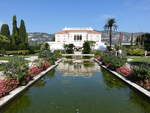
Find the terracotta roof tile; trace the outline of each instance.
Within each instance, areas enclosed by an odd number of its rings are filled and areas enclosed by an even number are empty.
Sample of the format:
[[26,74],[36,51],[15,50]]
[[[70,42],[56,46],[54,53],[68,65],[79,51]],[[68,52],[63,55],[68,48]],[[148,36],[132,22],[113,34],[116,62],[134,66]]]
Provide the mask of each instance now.
[[92,30],[62,30],[62,31],[55,33],[58,34],[65,34],[71,32],[87,32],[93,34],[100,34],[102,33]]

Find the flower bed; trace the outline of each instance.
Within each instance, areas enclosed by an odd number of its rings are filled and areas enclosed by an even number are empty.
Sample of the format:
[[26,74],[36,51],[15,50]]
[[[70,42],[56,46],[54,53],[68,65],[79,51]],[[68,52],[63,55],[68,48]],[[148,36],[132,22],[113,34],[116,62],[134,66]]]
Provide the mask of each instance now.
[[[51,66],[51,63],[47,61],[43,61],[41,62],[37,62],[39,63],[38,66],[34,65],[36,66],[31,66],[25,73],[25,70],[21,71],[23,70],[20,70],[20,73],[17,74],[16,72],[18,72],[14,69],[16,68],[15,65],[12,64],[13,70],[11,68],[10,70],[8,69],[12,66],[9,65],[9,67],[6,71],[5,73],[7,74],[8,78],[3,80],[0,80],[0,98],[4,96],[10,94],[8,93],[17,87],[19,87],[21,85],[26,85],[30,80],[31,82],[32,78],[36,76],[43,71],[47,69]],[[24,69],[21,66],[20,64],[19,67],[20,65],[19,69]],[[14,78],[12,77],[13,75],[14,77]]]
[[[127,78],[129,80],[137,84],[146,89],[150,91],[150,66],[145,64],[142,64],[137,66],[133,66],[129,67],[125,65],[124,61],[122,62],[121,60],[120,62],[121,58],[118,59],[118,62],[117,60],[117,56],[116,58],[112,58],[116,56],[111,56],[105,55],[107,56],[100,59],[104,59],[100,62],[102,62],[102,65],[104,65],[109,69],[115,71],[119,73],[123,76]],[[98,57],[97,59],[99,61],[100,61]],[[115,63],[116,61],[116,65]]]
[[28,75],[33,77],[37,75],[38,74],[44,70],[40,67],[37,66],[33,66],[29,69],[28,74]]
[[11,59],[6,65],[5,67],[4,74],[7,78],[8,79],[2,80],[0,80],[0,97],[2,97],[6,95],[11,91],[17,87],[21,85],[25,85],[30,81],[36,76],[43,71],[47,69],[52,65],[54,65],[57,58],[55,54],[50,51],[47,46],[47,44],[44,46],[47,48],[41,49],[41,50],[38,57],[39,57],[39,59],[31,63],[34,65],[30,67],[29,66],[28,62],[23,58],[25,57],[20,57],[16,56]]
[[27,74],[33,77],[40,73],[41,72],[45,70],[52,65],[49,63],[51,62],[45,61],[41,63],[40,66],[33,66],[29,69]]
[[2,97],[8,94],[9,94],[9,92],[16,88],[17,86],[18,88],[19,82],[19,81],[15,79],[3,79],[5,80],[0,80],[0,97]]

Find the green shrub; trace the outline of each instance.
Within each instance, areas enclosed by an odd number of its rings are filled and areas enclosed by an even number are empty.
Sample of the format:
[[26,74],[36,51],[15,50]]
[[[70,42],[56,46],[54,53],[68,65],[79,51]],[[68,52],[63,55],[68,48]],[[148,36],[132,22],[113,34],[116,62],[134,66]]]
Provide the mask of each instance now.
[[116,67],[120,67],[124,65],[127,61],[127,58],[117,56],[113,56],[111,60],[112,65]]
[[138,66],[134,66],[133,69],[134,73],[134,77],[144,80],[142,79],[149,79],[150,77],[150,66],[147,64],[142,64]]
[[103,52],[102,59],[103,57],[103,62],[106,63],[110,63],[111,59],[111,55],[104,53]]
[[56,56],[49,50],[42,50],[44,51],[40,51],[39,56],[39,58],[41,58],[45,60],[50,62],[51,64],[55,64]]
[[126,63],[127,59],[126,57],[122,57],[113,55],[108,53],[103,53],[102,57],[103,61],[103,62],[107,64],[107,63],[111,63],[114,67],[118,67],[122,66]]
[[140,56],[144,55],[144,50],[142,49],[128,49],[127,52],[128,55],[135,56]]
[[62,51],[63,50],[56,50],[53,52],[57,58],[61,58],[62,54],[61,55]]

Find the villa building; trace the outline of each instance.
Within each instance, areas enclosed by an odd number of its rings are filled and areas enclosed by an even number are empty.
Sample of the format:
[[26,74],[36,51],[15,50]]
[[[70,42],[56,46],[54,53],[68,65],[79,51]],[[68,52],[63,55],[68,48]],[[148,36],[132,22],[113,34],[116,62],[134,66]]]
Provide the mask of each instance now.
[[87,41],[92,41],[94,42],[93,49],[97,49],[101,48],[105,46],[104,43],[101,42],[101,33],[94,30],[95,29],[89,28],[64,28],[64,29],[56,33],[55,34],[55,41],[53,42],[48,42],[50,46],[50,49],[53,50],[60,49],[64,49],[64,45],[67,44],[75,44],[73,45],[77,48],[82,48],[84,42]]

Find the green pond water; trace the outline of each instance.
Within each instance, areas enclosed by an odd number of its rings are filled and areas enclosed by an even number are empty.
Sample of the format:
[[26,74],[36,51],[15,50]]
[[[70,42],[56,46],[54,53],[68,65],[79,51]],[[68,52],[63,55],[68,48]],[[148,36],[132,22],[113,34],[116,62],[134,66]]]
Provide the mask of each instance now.
[[71,63],[61,62],[58,67],[49,72],[42,78],[27,90],[22,93],[22,94],[18,96],[11,102],[5,106],[0,110],[0,113],[150,113],[150,100],[129,87],[124,83],[119,80],[111,74],[106,71],[102,69],[95,63],[75,64]]

